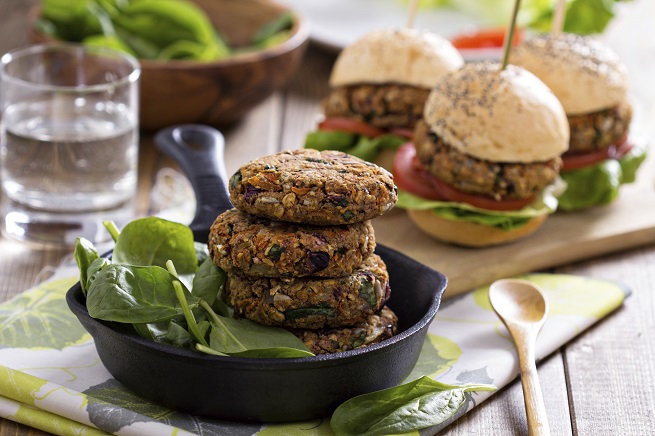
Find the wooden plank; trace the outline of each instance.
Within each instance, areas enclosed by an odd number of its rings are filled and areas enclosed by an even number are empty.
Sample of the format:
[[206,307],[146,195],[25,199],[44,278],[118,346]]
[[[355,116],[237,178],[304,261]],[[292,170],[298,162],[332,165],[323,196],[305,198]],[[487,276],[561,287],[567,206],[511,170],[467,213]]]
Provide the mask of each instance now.
[[[488,400],[478,406],[440,433],[443,436],[459,436],[476,434],[501,436],[506,435],[521,435],[528,434],[522,389],[519,378],[495,394]],[[538,371],[552,435],[571,435],[572,431],[569,413],[562,354],[558,352],[538,364]]]
[[583,334],[566,347],[566,360],[577,433],[581,435],[607,434],[640,435],[652,434],[655,427],[655,347],[653,336],[655,326],[655,246],[616,255],[560,269],[559,272],[579,274],[614,280],[624,283],[634,292],[626,301],[623,307]]

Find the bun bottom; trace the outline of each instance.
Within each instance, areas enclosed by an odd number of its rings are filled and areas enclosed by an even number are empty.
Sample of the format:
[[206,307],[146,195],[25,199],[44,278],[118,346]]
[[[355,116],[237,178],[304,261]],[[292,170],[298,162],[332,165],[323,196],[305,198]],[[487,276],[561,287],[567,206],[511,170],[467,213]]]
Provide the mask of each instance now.
[[548,216],[547,214],[535,217],[519,228],[509,231],[505,231],[501,229],[476,223],[450,220],[440,217],[429,210],[407,210],[409,216],[419,229],[442,242],[469,247],[484,247],[505,244],[527,236],[533,233],[541,226]]

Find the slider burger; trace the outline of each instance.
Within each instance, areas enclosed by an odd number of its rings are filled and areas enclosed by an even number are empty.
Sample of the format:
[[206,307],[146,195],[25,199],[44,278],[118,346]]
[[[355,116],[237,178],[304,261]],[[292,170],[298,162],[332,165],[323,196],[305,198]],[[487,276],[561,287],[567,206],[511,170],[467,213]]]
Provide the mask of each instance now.
[[426,102],[423,120],[417,123],[412,143],[403,144],[396,155],[393,168],[394,180],[399,189],[397,206],[407,209],[409,216],[421,230],[442,241],[465,246],[486,246],[505,243],[533,233],[557,207],[558,175],[561,164],[560,155],[568,149],[569,130],[565,113],[559,101],[547,87],[530,72],[512,65],[502,70],[497,62],[470,63],[443,77],[431,92]]
[[[319,123],[317,132],[310,133],[306,139],[305,147],[321,150],[328,149],[340,150],[391,169],[391,160],[396,149],[411,137],[415,123],[422,117],[424,104],[430,90],[441,76],[461,67],[464,62],[458,50],[447,40],[433,33],[409,28],[377,30],[370,32],[342,51],[335,62],[330,78],[331,93],[323,101],[324,120]],[[377,158],[382,153],[387,155],[386,166],[384,157]]]
[[628,99],[628,73],[618,56],[607,47],[590,37],[564,33],[557,35],[541,35],[527,40],[515,48],[510,61],[529,70],[542,80],[559,99],[567,115],[570,128],[570,149],[562,156],[563,164],[561,176],[568,186],[566,191],[559,199],[559,207],[563,210],[577,210],[611,202],[616,198],[621,184],[634,181],[636,172],[646,155],[646,147],[631,140],[628,135],[633,110]]

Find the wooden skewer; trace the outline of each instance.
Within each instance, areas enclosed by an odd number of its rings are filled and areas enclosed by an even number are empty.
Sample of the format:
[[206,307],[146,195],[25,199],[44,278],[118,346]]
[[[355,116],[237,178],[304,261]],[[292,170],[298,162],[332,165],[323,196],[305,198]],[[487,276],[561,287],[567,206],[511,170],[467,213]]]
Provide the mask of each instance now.
[[505,35],[504,42],[504,50],[502,62],[501,70],[504,70],[508,64],[515,30],[517,17],[520,6],[520,0],[515,0],[512,16],[508,26],[508,29]]
[[411,29],[414,25],[418,2],[418,0],[411,0],[409,5],[408,18],[407,16],[406,27]]
[[558,0],[555,8],[551,31],[552,34],[556,35],[560,34],[563,30],[566,12],[566,0]]

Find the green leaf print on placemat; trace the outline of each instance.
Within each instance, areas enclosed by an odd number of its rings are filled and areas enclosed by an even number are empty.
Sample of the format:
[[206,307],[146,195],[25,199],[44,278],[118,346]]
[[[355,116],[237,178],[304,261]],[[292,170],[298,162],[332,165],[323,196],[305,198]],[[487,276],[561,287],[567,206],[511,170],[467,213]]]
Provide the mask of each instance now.
[[455,343],[446,338],[428,333],[424,341],[418,361],[410,374],[404,382],[408,382],[419,378],[425,375],[435,378],[440,374],[444,373],[456,363],[462,354],[461,348]]
[[250,436],[257,433],[261,428],[261,424],[247,423],[226,422],[204,418],[200,419],[189,414],[170,409],[148,401],[136,395],[124,387],[117,380],[111,379],[84,391],[88,398],[87,410],[91,422],[99,428],[112,433],[116,433],[122,428],[146,417],[151,421],[164,423],[202,436],[217,435]]
[[[550,315],[574,315],[600,319],[613,310],[630,292],[618,284],[610,281],[581,276],[561,274],[532,274],[516,277],[536,283],[545,293],[548,299]],[[474,300],[478,306],[489,311],[493,311],[488,298],[488,285],[475,290],[473,294]]]
[[12,369],[4,366],[0,365],[0,391],[2,395],[24,404],[33,406],[35,403],[35,399],[34,395],[47,381]]
[[300,422],[273,424],[268,424],[261,431],[257,433],[257,436],[287,436],[291,434],[307,436],[334,436],[334,432],[331,430],[329,417],[324,419]]
[[64,347],[88,341],[91,337],[81,325],[69,309],[65,299],[66,292],[77,280],[73,278],[67,278],[43,283],[32,289],[16,296],[0,305],[0,348],[26,348],[33,349],[46,348],[63,349]]

